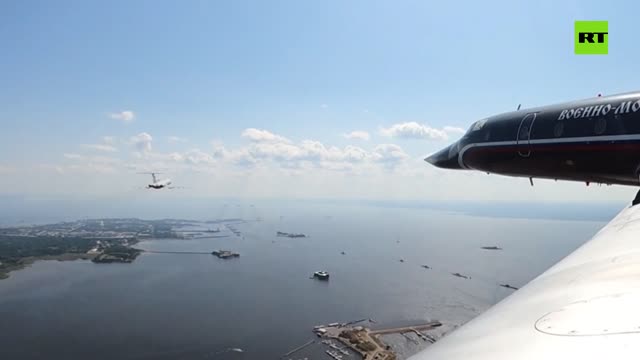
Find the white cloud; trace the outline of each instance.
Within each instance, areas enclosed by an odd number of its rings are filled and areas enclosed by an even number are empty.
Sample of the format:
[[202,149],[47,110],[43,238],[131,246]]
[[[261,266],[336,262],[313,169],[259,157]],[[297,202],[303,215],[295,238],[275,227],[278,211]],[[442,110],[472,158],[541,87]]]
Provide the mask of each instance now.
[[293,160],[302,156],[301,149],[297,146],[291,144],[285,143],[257,143],[249,148],[249,152],[256,158],[269,159],[273,159],[278,161],[285,160],[283,161]]
[[370,134],[368,133],[369,132],[356,130],[349,133],[343,134],[342,136],[347,139],[363,140],[368,141],[370,138]]
[[140,152],[145,153],[150,152],[152,148],[151,144],[153,139],[151,135],[145,132],[143,132],[139,134],[130,138],[130,143],[137,148]]
[[299,168],[305,166],[312,166],[329,169],[353,169],[352,165],[373,162],[391,164],[400,162],[409,157],[398,145],[386,144],[379,145],[371,152],[356,146],[350,145],[343,148],[332,146],[325,146],[322,142],[311,140],[304,140],[297,144],[279,142],[271,143],[260,143],[254,144],[248,148],[248,153],[254,160],[273,161],[288,168]]
[[418,122],[407,122],[403,123],[395,124],[388,128],[384,128],[380,129],[380,134],[384,136],[391,137],[410,139],[444,140],[448,139],[447,129],[455,129],[451,127],[447,127],[441,130],[417,123]]
[[214,151],[214,157],[221,158],[232,163],[232,164],[243,167],[249,167],[255,165],[257,162],[257,160],[252,154],[248,148],[243,148],[235,150],[229,151],[221,147],[217,147]]
[[274,134],[266,130],[262,130],[253,128],[249,128],[242,131],[242,136],[245,137],[254,142],[272,142],[270,143],[279,142],[284,142],[289,143],[290,141],[284,137]]
[[210,155],[198,149],[191,149],[182,156],[187,163],[196,165],[199,164],[211,164],[214,162],[214,158]]
[[344,152],[344,160],[350,162],[362,162],[372,157],[367,151],[361,148],[354,146],[350,145],[345,147]]
[[[105,145],[137,148],[136,152],[105,153],[70,151],[60,156],[57,164],[48,164],[37,169],[32,165],[21,165],[15,173],[0,164],[0,183],[16,191],[49,193],[53,191],[68,194],[118,194],[142,181],[133,171],[166,169],[182,186],[197,190],[197,196],[281,196],[389,198],[454,199],[480,199],[543,200],[547,199],[596,200],[627,199],[634,197],[633,189],[624,187],[587,187],[576,183],[535,180],[536,187],[530,187],[527,179],[519,179],[468,171],[448,171],[431,166],[422,160],[425,156],[411,156],[401,147],[389,141],[385,144],[363,143],[339,147],[316,140],[291,141],[265,129],[244,137],[252,140],[238,146],[225,146],[220,142],[212,142],[212,146],[162,153],[152,147],[153,137],[146,133],[121,138],[103,137],[101,143]],[[441,127],[450,137],[462,133],[461,129]],[[50,175],[56,186],[40,180]],[[471,191],[460,192],[461,187]]]
[[94,150],[106,152],[116,152],[117,150],[114,146],[110,145],[102,144],[83,144],[82,147],[83,147]]
[[409,155],[405,153],[401,147],[397,145],[393,144],[380,144],[375,147],[373,152],[375,161],[383,163],[392,165],[397,164],[409,158]]
[[[260,130],[251,128],[244,131],[241,136],[253,140],[251,144],[233,149],[228,149],[219,141],[212,142],[212,151],[203,151],[199,149],[192,149],[186,152],[175,152],[168,154],[158,154],[150,151],[151,136],[140,134],[130,140],[141,150],[147,149],[147,154],[137,154],[139,159],[155,159],[188,165],[193,169],[204,171],[210,170],[214,168],[221,169],[227,166],[239,166],[238,170],[249,167],[253,168],[257,166],[274,169],[324,169],[336,171],[350,171],[365,167],[370,167],[380,163],[386,165],[400,163],[409,156],[398,146],[390,144],[379,145],[372,151],[366,150],[360,147],[351,145],[341,148],[334,146],[329,146],[319,141],[313,140],[303,140],[298,143],[292,143],[289,139],[266,130]],[[233,167],[224,168],[230,171]]]
[[168,142],[173,144],[178,143],[183,143],[187,142],[187,139],[182,137],[174,136],[169,136],[167,139]]
[[116,139],[114,137],[110,136],[104,136],[102,139],[102,143],[106,145],[114,145],[116,143]]
[[131,122],[135,119],[135,115],[133,111],[128,110],[124,110],[124,111],[109,114],[110,118],[116,120],[123,121],[121,122],[127,123]]
[[184,160],[184,156],[182,154],[175,152],[173,153],[168,154],[168,158],[171,160],[176,162],[180,162]]
[[67,159],[74,160],[78,160],[83,158],[85,157],[79,154],[71,153],[66,153],[62,155]]
[[[216,147],[216,153],[228,160],[232,159],[237,164],[252,165],[260,161],[272,161],[277,163],[282,167],[293,169],[310,166],[337,169],[351,168],[345,165],[335,165],[339,163],[357,163],[373,159],[374,155],[358,147],[349,145],[343,149],[333,146],[326,146],[321,142],[313,140],[304,140],[297,144],[292,143],[289,139],[265,130],[260,130],[251,128],[245,130],[241,135],[255,142],[248,147],[233,151],[229,151],[220,146]],[[362,137],[363,133],[355,135]]]
[[447,126],[446,126],[442,129],[446,132],[450,134],[457,134],[461,135],[465,133],[465,129],[459,127]]
[[117,149],[114,145],[116,141],[114,137],[109,136],[105,136],[103,137],[102,138],[102,142],[98,144],[86,144],[80,145],[83,147],[88,149],[100,151],[105,152],[115,152],[118,150]]

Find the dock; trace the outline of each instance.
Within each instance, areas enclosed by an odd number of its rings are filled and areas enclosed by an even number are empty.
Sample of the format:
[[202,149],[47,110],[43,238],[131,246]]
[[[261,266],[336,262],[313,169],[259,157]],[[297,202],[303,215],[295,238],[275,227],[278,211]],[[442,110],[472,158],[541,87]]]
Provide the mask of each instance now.
[[326,350],[325,353],[329,355],[331,357],[336,360],[342,360],[342,356],[338,355],[336,352],[328,350]]
[[[397,356],[391,351],[389,346],[383,343],[379,337],[382,335],[398,333],[408,338],[406,333],[413,332],[421,339],[432,343],[435,342],[435,338],[424,334],[420,331],[431,330],[442,325],[439,321],[432,321],[425,324],[391,328],[372,330],[363,326],[350,326],[345,323],[335,323],[316,326],[313,331],[321,338],[328,338],[337,340],[366,359],[394,360]],[[341,355],[334,352],[331,354],[326,353],[333,357]],[[416,340],[410,339],[415,342]]]

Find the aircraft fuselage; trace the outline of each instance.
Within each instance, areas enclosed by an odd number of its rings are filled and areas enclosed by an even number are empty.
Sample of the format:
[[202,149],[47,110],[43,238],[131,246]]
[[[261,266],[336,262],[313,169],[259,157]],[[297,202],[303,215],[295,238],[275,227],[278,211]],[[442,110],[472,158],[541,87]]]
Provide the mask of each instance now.
[[171,185],[171,180],[166,179],[168,180],[163,180],[150,184],[147,185],[148,188],[153,189],[161,189],[167,187]]
[[510,112],[494,116],[475,122],[462,138],[448,147],[424,159],[438,167],[454,169],[471,169],[510,176],[540,178],[624,185],[640,185],[640,92],[623,94],[582,100],[549,106]]

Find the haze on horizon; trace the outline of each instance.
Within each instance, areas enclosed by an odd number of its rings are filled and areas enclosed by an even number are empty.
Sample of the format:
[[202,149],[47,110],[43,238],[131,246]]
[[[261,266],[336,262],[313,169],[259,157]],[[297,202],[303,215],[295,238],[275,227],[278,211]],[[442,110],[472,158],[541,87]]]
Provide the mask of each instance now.
[[[369,1],[304,3],[294,1],[229,3],[152,1],[73,2],[40,3],[25,1],[0,4],[0,42],[6,51],[0,60],[4,86],[0,90],[0,195],[11,196],[91,199],[159,196],[179,202],[182,197],[299,198],[343,198],[441,200],[631,201],[637,189],[536,180],[533,188],[526,179],[435,169],[421,159],[458,138],[475,120],[501,112],[581,98],[637,90],[633,15],[640,5],[630,1],[607,3],[593,1],[521,3],[484,2],[444,3]],[[577,19],[608,19],[611,33],[608,56],[574,56],[573,52],[573,22]],[[150,179],[135,172],[165,169],[176,185],[189,187],[182,192],[135,195]]]

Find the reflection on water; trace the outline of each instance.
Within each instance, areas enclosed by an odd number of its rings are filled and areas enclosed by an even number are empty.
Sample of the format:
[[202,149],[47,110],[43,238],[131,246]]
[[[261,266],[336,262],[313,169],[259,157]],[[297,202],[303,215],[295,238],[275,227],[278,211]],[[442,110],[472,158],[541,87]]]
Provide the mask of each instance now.
[[[385,326],[435,319],[454,327],[465,322],[512,292],[497,285],[503,283],[521,286],[592,236],[604,223],[474,217],[431,210],[325,204],[321,206],[262,208],[259,216],[262,220],[233,225],[242,235],[223,238],[145,241],[137,245],[146,250],[209,252],[220,248],[241,253],[240,258],[225,260],[208,255],[143,254],[132,264],[96,264],[86,261],[64,262],[42,261],[0,282],[0,358],[39,359],[53,357],[69,359],[239,359],[276,358],[313,338],[311,330],[314,325],[370,318]],[[384,337],[395,347],[410,346],[411,340],[396,335]],[[309,279],[316,270],[326,270],[332,275],[328,282]],[[276,238],[277,231],[309,234],[309,238]],[[321,349],[316,348],[292,358],[314,355],[326,357]],[[479,247],[498,244],[503,251],[485,251]],[[469,275],[471,279],[453,277],[453,272]]]

